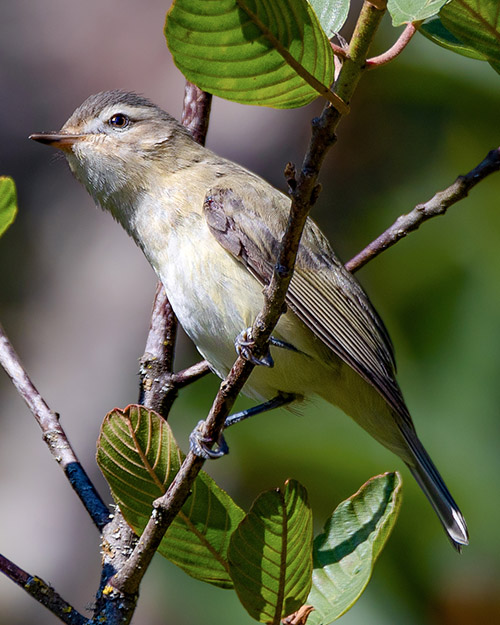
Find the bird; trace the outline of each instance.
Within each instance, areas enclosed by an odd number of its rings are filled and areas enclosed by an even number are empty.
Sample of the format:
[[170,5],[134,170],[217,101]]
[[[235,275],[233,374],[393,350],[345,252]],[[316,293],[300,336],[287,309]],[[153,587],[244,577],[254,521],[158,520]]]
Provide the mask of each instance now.
[[[30,139],[61,149],[75,178],[83,184],[96,203],[111,214],[140,247],[162,283],[179,322],[215,374],[224,379],[235,361],[235,341],[238,350],[252,360],[248,331],[263,305],[263,290],[272,275],[281,237],[287,225],[291,198],[254,173],[198,144],[176,119],[141,95],[117,89],[92,95],[79,106],[59,131],[31,134]],[[419,438],[395,376],[394,350],[388,332],[359,282],[344,267],[315,221],[308,218],[300,241],[294,273],[286,297],[286,308],[271,336],[268,356],[255,362],[266,366],[255,367],[242,392],[260,403],[253,412],[281,405],[292,407],[317,395],[341,409],[379,442],[403,460],[432,505],[451,542],[458,551],[469,542],[466,521]]]

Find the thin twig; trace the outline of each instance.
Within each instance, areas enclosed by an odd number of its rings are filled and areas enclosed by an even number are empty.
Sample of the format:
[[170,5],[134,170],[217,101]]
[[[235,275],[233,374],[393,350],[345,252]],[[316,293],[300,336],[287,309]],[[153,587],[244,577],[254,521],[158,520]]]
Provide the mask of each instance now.
[[428,201],[415,207],[410,213],[400,216],[387,230],[349,261],[345,265],[346,269],[353,273],[375,257],[420,227],[422,223],[434,217],[445,214],[448,208],[466,197],[472,188],[490,174],[500,170],[500,147],[489,152],[482,162],[466,174],[458,177],[453,184],[444,190],[437,193]]
[[140,362],[140,387],[139,404],[144,405],[160,414],[166,419],[171,406],[177,395],[177,387],[172,382],[172,376],[177,330],[177,320],[168,300],[162,284],[158,282],[157,284],[149,331],[144,354]]
[[64,471],[71,485],[81,500],[96,526],[101,531],[109,519],[109,512],[79,461],[60,423],[58,414],[52,411],[33,384],[12,345],[8,339],[2,326],[0,324],[0,363],[25,401],[42,430],[44,440],[48,446],[53,457],[60,465]]
[[211,370],[207,361],[203,360],[187,368],[176,373],[172,374],[172,380],[178,389],[182,388],[200,379],[210,372]]
[[55,590],[40,578],[29,574],[3,555],[0,554],[0,571],[5,574],[8,578],[26,591],[31,596],[41,604],[51,611],[55,616],[68,625],[86,625],[88,620],[63,599]]
[[[291,196],[292,200],[289,221],[281,242],[277,262],[269,285],[265,290],[265,304],[252,327],[252,337],[255,342],[255,354],[258,358],[264,351],[270,335],[282,312],[286,293],[291,277],[301,233],[309,211],[317,196],[318,190],[317,179],[319,170],[327,152],[335,140],[335,129],[341,117],[340,113],[331,106],[326,106],[320,118],[314,120],[310,145],[296,182],[288,168],[288,178],[291,185]],[[164,495],[153,503],[153,513],[145,528],[129,561],[111,581],[113,586],[123,592],[136,592],[143,576],[163,536],[189,495],[193,482],[205,461],[190,451],[186,457],[178,473]],[[346,59],[337,83],[340,95],[345,102],[349,101],[360,77],[368,50],[384,12],[365,1],[350,46],[351,57]],[[230,372],[221,385],[205,423],[203,435],[213,444],[217,441],[236,398],[250,375],[254,365],[239,356]]]
[[178,390],[196,381],[209,373],[210,369],[206,361],[202,361],[182,371],[174,373],[173,366],[177,328],[177,321],[161,282],[157,283],[150,328],[144,353],[140,362],[140,373],[141,377],[139,403],[157,412],[167,419],[172,405],[178,395]]
[[330,40],[330,45],[334,54],[342,59],[346,58],[347,54],[347,50],[341,46],[331,41]]
[[421,22],[415,22],[411,23],[408,23],[398,39],[390,49],[378,56],[371,58],[366,61],[366,66],[368,70],[385,64],[391,61],[401,53],[410,42],[417,30]]

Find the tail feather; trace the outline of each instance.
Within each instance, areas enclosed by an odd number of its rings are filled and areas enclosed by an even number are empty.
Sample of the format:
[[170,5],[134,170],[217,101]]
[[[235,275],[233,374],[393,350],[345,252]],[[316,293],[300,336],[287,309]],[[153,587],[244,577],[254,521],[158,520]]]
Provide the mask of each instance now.
[[464,517],[450,493],[437,469],[413,431],[412,435],[404,434],[415,460],[415,465],[407,464],[414,477],[433,507],[454,547],[460,552],[463,545],[467,545],[469,541],[467,526]]

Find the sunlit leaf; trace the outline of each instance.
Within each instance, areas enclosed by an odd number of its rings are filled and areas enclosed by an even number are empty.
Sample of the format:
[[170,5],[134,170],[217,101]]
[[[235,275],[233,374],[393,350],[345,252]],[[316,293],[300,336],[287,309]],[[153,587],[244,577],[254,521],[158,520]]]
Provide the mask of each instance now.
[[188,79],[206,91],[226,99],[242,103],[280,108],[293,108],[308,104],[321,94],[330,98],[334,97],[328,89],[334,78],[334,59],[330,44],[318,21],[316,15],[306,0],[294,0],[293,4],[286,0],[175,0],[167,16],[165,28],[167,43],[177,66]]
[[448,0],[388,0],[387,7],[392,19],[393,26],[399,26],[406,23],[423,20],[438,14],[441,8]]
[[317,16],[322,27],[329,39],[339,32],[346,20],[348,16],[350,5],[350,0],[308,0],[310,5],[312,6]]
[[454,0],[442,8],[440,17],[444,26],[461,41],[486,57],[492,64],[500,62],[500,3],[496,0]]
[[423,24],[419,28],[419,32],[427,38],[437,44],[449,50],[467,57],[483,61],[487,60],[485,56],[476,51],[473,47],[466,45],[451,33],[443,24],[439,16],[435,16]]
[[[98,442],[97,461],[126,520],[139,535],[151,516],[152,504],[154,500],[164,494],[178,471],[183,458],[166,421],[154,412],[140,406],[130,406],[123,410],[116,409],[105,416]],[[164,537],[159,548],[159,552],[194,577],[221,587],[230,588],[232,584],[228,571],[227,554],[230,536],[245,514],[221,488],[205,473],[201,472],[193,485],[192,493]]]
[[401,479],[398,473],[388,473],[371,479],[354,495],[339,505],[325,526],[323,533],[314,539],[314,555],[313,585],[306,603],[314,606],[315,610],[308,618],[308,625],[325,625],[337,619],[351,607],[360,596],[370,579],[375,562],[383,547],[391,531],[397,517],[401,500]]
[[311,586],[312,558],[312,516],[305,489],[297,481],[289,480],[283,489],[277,489],[263,493],[255,501],[250,510],[232,536],[228,554],[231,577],[241,602],[252,617],[261,622],[274,623],[297,610],[304,604]]
[[3,176],[0,176],[0,237],[13,222],[17,213],[17,197],[15,184],[12,178]]

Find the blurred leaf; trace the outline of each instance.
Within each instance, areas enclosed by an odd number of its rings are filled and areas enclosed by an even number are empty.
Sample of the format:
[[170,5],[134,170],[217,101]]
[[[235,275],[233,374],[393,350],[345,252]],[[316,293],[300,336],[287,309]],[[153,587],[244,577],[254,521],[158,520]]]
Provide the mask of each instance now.
[[17,197],[15,184],[12,178],[4,176],[0,176],[0,237],[13,222],[17,213]]
[[478,52],[472,47],[466,45],[451,33],[443,24],[439,16],[435,16],[423,24],[419,28],[419,32],[427,38],[437,44],[449,50],[467,57],[479,60],[486,61],[486,57]]
[[496,72],[500,74],[500,62],[494,61],[490,61],[489,63],[490,65]]
[[[167,422],[154,412],[140,406],[132,405],[123,410],[116,409],[106,415],[98,441],[97,462],[125,519],[139,536],[150,518],[153,501],[164,494],[178,471],[183,458]],[[193,486],[192,493],[162,540],[158,551],[181,568],[191,576],[224,588],[232,588],[232,583],[228,572],[227,553],[230,536],[245,514],[221,488],[205,473],[201,471]]]
[[498,0],[453,0],[441,10],[440,17],[445,27],[461,41],[485,56],[488,61],[499,64],[500,60],[500,6]]
[[304,604],[311,586],[312,558],[312,515],[309,505],[305,488],[295,481],[291,480],[285,483],[285,489],[276,489],[263,493],[256,499],[248,513],[232,536],[228,554],[230,571],[234,586],[241,602],[251,616],[260,622],[271,623],[279,623],[280,619],[296,611]]
[[312,6],[317,16],[322,27],[329,39],[339,32],[347,19],[350,6],[350,0],[308,0],[310,5]]
[[236,102],[279,108],[294,108],[308,104],[320,95],[330,98],[334,97],[328,88],[334,77],[334,59],[330,44],[307,0],[296,0],[292,3],[285,0],[176,0],[167,15],[165,34],[168,46],[179,69],[188,79],[207,92]]
[[374,565],[395,523],[401,502],[401,479],[398,473],[387,473],[371,479],[355,494],[338,506],[324,528],[324,533],[315,538],[313,552],[314,563],[313,585],[306,603],[313,605],[316,610],[309,616],[308,625],[316,625],[330,623],[346,612],[357,600],[365,588],[371,576]]
[[406,23],[423,20],[438,14],[441,8],[448,0],[388,0],[387,8],[392,18],[393,26],[399,26]]

